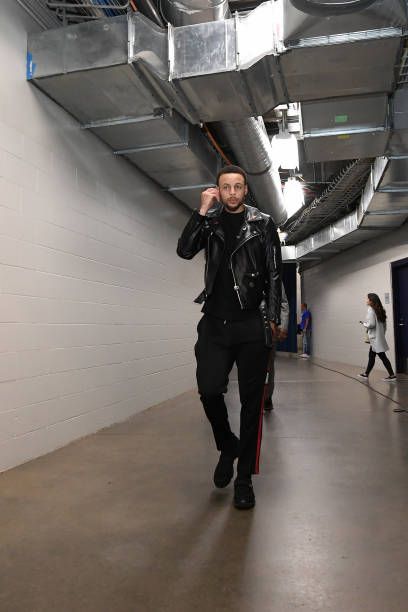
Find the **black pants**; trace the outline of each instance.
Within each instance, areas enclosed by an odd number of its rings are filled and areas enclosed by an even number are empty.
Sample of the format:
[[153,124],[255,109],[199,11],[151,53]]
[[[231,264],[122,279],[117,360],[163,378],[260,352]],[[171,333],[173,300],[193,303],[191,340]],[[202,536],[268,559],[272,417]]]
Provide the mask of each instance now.
[[[247,478],[258,471],[262,421],[261,407],[268,360],[269,350],[265,345],[263,325],[260,313],[254,313],[253,317],[246,321],[225,322],[209,315],[204,315],[198,325],[198,340],[195,347],[197,363],[197,378],[198,388],[206,415],[212,427],[217,448],[222,452],[238,454],[238,477]],[[241,403],[240,426],[240,439],[238,440],[231,430],[224,398],[227,388],[229,375],[235,361],[237,365],[239,389]]]
[[390,376],[395,376],[390,362],[385,353],[386,352],[381,352],[377,353],[373,351],[371,347],[370,347],[368,364],[366,370],[367,375],[370,373],[374,366],[376,355],[380,358]]

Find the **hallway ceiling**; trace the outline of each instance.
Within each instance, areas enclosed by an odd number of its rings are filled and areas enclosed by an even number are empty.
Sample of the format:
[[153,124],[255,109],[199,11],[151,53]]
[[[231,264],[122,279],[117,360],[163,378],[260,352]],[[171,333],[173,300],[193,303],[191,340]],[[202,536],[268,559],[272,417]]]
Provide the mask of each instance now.
[[[116,154],[124,156],[190,207],[194,207],[199,192],[210,183],[222,163],[220,151],[233,162],[238,157],[224,136],[221,121],[262,115],[270,138],[277,132],[283,109],[290,102],[300,103],[300,114],[290,120],[300,148],[300,167],[297,175],[304,185],[306,205],[281,227],[288,235],[287,244],[296,244],[355,210],[361,203],[361,194],[376,157],[408,156],[408,122],[401,108],[408,76],[406,45],[407,8],[404,0],[375,1],[370,8],[354,14],[320,18],[300,12],[290,0],[259,2],[232,0],[229,9],[236,12],[235,18],[165,30],[156,24],[161,19],[157,5],[151,0],[134,2],[98,0],[93,2],[46,0],[17,0],[28,10],[37,14],[46,31],[29,37],[29,51],[34,69],[29,75],[30,80],[80,121],[83,129],[89,129],[110,145]],[[400,211],[408,208],[403,193],[399,187]],[[283,9],[282,28],[276,28],[278,12]],[[74,25],[49,31],[64,20]],[[288,172],[281,170],[281,181],[287,180]],[[381,225],[384,232],[396,225]],[[127,17],[117,17],[127,9]]]

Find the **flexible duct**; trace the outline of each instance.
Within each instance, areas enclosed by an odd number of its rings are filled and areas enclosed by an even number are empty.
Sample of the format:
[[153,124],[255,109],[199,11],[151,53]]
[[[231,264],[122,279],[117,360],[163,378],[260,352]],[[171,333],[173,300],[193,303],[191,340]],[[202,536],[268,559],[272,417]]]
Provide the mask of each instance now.
[[284,206],[280,177],[278,170],[273,168],[271,156],[271,145],[265,130],[262,119],[249,118],[244,120],[229,122],[222,122],[223,130],[240,164],[247,172],[251,190],[260,206],[271,215],[278,227],[287,220],[287,213]]
[[[280,225],[286,221],[287,215],[284,205],[280,179],[278,171],[272,168],[272,149],[262,121],[251,118],[241,120],[221,123],[228,141],[239,163],[248,174],[249,185],[260,207],[266,212],[271,215],[276,225]],[[163,15],[174,25],[184,25],[218,20],[230,16],[227,0],[165,0],[161,0],[161,7]]]

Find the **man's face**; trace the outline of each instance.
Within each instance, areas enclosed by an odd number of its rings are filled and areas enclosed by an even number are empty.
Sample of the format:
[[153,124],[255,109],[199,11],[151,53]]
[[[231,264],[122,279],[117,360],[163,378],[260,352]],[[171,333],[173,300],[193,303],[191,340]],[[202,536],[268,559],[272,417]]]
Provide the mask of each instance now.
[[226,174],[222,174],[219,179],[219,189],[221,202],[229,212],[240,212],[244,209],[243,202],[248,190],[244,178],[241,174],[235,173],[230,173]]

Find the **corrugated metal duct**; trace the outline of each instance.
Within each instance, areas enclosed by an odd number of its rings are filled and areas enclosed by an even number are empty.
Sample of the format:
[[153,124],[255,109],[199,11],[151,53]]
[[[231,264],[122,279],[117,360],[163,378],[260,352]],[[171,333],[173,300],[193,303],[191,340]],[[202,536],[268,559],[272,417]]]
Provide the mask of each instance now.
[[287,220],[287,212],[284,205],[279,172],[272,164],[272,154],[271,145],[265,129],[263,119],[250,118],[245,120],[230,122],[223,122],[222,127],[227,139],[237,158],[239,163],[247,172],[251,190],[255,197],[260,208],[271,214],[277,226],[281,226]]

